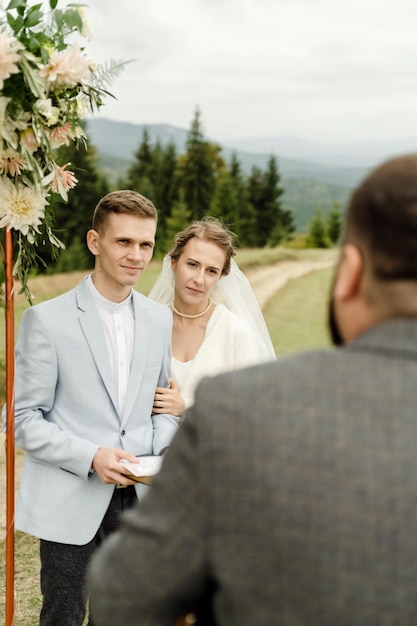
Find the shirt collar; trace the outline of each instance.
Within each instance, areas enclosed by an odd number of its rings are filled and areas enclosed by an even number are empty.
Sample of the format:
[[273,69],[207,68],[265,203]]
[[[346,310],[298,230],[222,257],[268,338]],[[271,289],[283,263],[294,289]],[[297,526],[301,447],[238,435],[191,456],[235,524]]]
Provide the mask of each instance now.
[[133,311],[133,289],[130,293],[122,302],[116,303],[104,297],[96,288],[92,279],[92,273],[87,277],[87,281],[94,300],[97,305],[106,310],[113,313],[119,311],[123,310],[125,308],[129,308]]

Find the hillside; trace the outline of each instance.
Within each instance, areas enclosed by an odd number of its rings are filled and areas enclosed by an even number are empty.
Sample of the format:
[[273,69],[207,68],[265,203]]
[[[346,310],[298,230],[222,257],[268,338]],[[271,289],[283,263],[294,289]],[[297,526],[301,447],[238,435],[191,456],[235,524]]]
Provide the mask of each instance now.
[[[284,208],[292,210],[297,230],[304,231],[316,207],[320,207],[326,214],[336,201],[343,209],[350,191],[364,175],[368,168],[281,157],[277,154],[279,168],[285,192],[283,198]],[[188,131],[169,125],[141,125],[102,119],[91,119],[88,123],[88,135],[92,144],[97,148],[100,166],[112,184],[118,185],[125,175],[133,159],[142,138],[146,127],[152,144],[159,140],[162,146],[171,141],[175,144],[178,154],[184,153]],[[222,145],[222,156],[228,163],[234,151],[241,164],[243,173],[249,175],[254,165],[264,170],[272,153],[256,153]]]
[[298,232],[306,232],[312,215],[316,208],[320,208],[323,215],[327,215],[330,209],[336,204],[342,209],[345,206],[350,194],[349,188],[300,177],[301,178],[284,178],[284,186],[285,190],[284,199],[284,207],[292,209],[294,214],[296,227]]
[[[184,153],[185,149],[188,130],[168,125],[144,125],[120,122],[100,118],[88,120],[88,136],[103,157],[110,157],[130,162],[142,139],[144,130],[148,132],[151,144],[159,140],[162,146],[171,141],[175,144],[178,154]],[[281,175],[285,178],[301,178],[315,180],[352,188],[363,175],[367,168],[348,165],[341,165],[304,159],[287,158],[275,152],[279,162]],[[229,161],[234,151],[237,155],[245,174],[249,174],[253,166],[264,168],[273,151],[261,153],[253,152],[223,145],[219,142],[215,139],[209,138],[213,142],[222,145],[222,155],[225,160]]]
[[313,141],[294,136],[267,136],[242,139],[227,144],[231,147],[255,153],[261,153],[274,152],[287,158],[298,159],[327,164],[331,164],[343,167],[355,167],[368,168],[392,156],[417,151],[417,137],[409,136],[398,139],[386,139],[343,142],[329,142]]

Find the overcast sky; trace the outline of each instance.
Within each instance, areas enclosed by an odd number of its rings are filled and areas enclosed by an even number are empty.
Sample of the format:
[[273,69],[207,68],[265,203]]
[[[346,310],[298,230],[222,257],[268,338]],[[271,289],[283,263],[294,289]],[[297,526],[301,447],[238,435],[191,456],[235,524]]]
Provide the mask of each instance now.
[[134,60],[114,83],[112,90],[118,101],[107,100],[99,116],[136,123],[165,123],[189,129],[196,105],[200,107],[205,135],[223,142],[250,137],[291,135],[326,142],[399,139],[417,136],[417,0],[85,0],[93,30],[92,40],[86,44],[87,52],[102,63],[111,59]]

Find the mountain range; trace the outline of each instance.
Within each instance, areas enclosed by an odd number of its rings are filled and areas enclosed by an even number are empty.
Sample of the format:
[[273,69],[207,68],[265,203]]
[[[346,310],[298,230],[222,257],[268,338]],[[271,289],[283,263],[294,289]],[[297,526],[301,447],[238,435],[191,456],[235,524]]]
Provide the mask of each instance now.
[[356,168],[369,168],[392,156],[417,151],[417,137],[398,140],[384,141],[372,141],[327,143],[307,140],[293,136],[281,136],[279,137],[264,137],[241,139],[227,144],[232,147],[256,153],[274,153],[287,158],[325,164],[339,167]]
[[[314,211],[318,207],[326,214],[335,203],[344,206],[351,190],[370,169],[379,162],[393,155],[417,150],[417,138],[388,142],[325,143],[309,141],[298,137],[283,136],[242,139],[225,144],[215,139],[207,139],[222,146],[222,155],[227,163],[234,152],[236,154],[244,174],[248,175],[254,165],[264,170],[272,153],[276,156],[284,190],[283,201],[284,207],[293,210],[296,229],[305,230]],[[188,130],[166,124],[136,124],[101,118],[88,119],[87,128],[89,139],[98,151],[101,166],[111,181],[115,183],[125,175],[143,138],[143,131],[147,130],[152,145],[158,140],[163,146],[171,141],[176,145],[178,155],[185,152]]]

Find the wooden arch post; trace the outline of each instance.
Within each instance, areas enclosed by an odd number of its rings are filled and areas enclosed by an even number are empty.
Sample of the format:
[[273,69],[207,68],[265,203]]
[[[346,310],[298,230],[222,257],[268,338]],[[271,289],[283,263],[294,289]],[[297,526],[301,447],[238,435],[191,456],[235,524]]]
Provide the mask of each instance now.
[[5,229],[5,317],[6,339],[6,423],[7,427],[6,438],[6,599],[5,622],[6,626],[13,626],[15,609],[14,579],[15,571],[14,515],[15,509],[15,449],[14,426],[14,386],[15,368],[14,345],[14,292],[13,269],[13,242],[12,231]]

